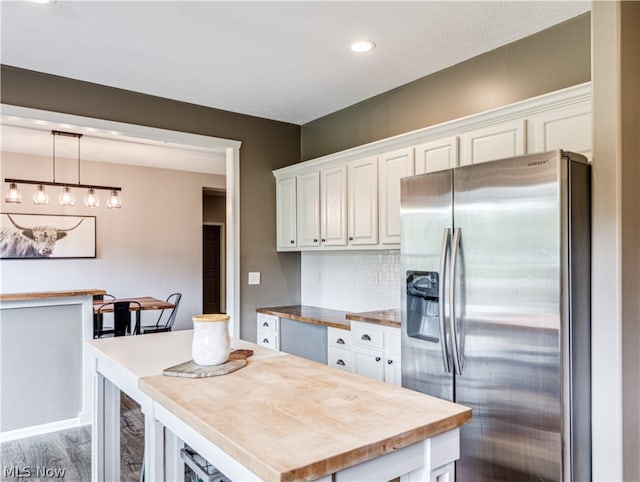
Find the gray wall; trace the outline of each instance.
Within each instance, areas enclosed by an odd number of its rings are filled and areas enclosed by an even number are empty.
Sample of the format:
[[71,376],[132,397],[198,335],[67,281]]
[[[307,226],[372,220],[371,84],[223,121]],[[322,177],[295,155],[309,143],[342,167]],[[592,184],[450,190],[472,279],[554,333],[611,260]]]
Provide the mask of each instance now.
[[[287,253],[280,255],[275,252],[275,184],[271,170],[299,161],[300,155],[300,126],[258,118],[113,88],[3,65],[1,69],[0,100],[7,104],[205,135],[243,141],[240,151],[240,182],[241,186],[240,219],[241,337],[255,341],[255,308],[268,305],[298,303],[300,295],[300,263],[298,254]],[[262,271],[262,285],[248,287],[246,283],[248,271]]]
[[306,160],[367,143],[498,107],[590,80],[590,15],[586,14],[516,42],[479,56],[304,125],[302,129],[302,159]]

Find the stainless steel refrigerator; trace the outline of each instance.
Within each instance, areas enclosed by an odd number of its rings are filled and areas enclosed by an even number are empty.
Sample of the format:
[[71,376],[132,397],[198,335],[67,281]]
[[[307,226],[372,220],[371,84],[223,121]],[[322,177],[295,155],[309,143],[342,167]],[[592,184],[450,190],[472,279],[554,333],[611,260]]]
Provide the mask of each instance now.
[[401,263],[405,281],[402,297],[402,386],[472,407],[472,422],[461,428],[460,460],[455,464],[457,481],[591,481],[590,328],[590,167],[583,156],[558,150],[404,178],[401,185]]

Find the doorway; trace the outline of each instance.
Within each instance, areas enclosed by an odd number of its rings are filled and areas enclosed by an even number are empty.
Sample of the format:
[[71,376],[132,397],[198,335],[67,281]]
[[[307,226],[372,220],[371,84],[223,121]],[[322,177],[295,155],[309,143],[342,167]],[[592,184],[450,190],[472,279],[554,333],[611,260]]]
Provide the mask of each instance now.
[[203,263],[202,268],[203,290],[202,296],[203,304],[203,313],[226,313],[224,299],[224,283],[222,283],[224,267],[224,260],[222,256],[224,249],[222,248],[224,241],[223,230],[224,226],[215,224],[205,224],[203,227],[203,238],[202,242],[203,250]]

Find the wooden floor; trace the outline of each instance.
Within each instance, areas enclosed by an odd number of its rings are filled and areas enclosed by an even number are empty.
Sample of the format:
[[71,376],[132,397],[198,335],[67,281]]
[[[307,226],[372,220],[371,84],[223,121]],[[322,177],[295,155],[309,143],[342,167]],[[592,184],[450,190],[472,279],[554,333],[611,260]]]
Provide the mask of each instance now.
[[[2,443],[0,447],[0,480],[5,481],[23,480],[36,481],[43,481],[63,480],[69,482],[83,482],[91,480],[91,433],[90,426],[83,427]],[[123,394],[121,400],[121,481],[138,481],[144,452],[144,420],[139,407],[133,400]]]

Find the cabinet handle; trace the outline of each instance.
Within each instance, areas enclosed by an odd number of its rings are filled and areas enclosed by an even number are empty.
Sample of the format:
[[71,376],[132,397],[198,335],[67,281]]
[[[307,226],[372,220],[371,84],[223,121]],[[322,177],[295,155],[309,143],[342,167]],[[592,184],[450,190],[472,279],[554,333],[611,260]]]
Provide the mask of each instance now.
[[290,240],[290,244],[295,244],[295,241],[294,240]]
[[376,362],[379,362],[381,359],[382,358],[378,356],[376,357],[375,358]]
[[337,360],[336,364],[341,366],[345,366],[345,362],[341,359],[340,359],[338,360]]
[[363,334],[361,337],[362,340],[367,341],[371,341],[371,337],[367,334]]
[[266,327],[270,326],[269,325],[269,323],[267,322],[263,322],[263,326]]
[[349,241],[353,241],[355,239],[353,237],[349,237]]
[[264,340],[263,338],[263,343],[269,343],[268,339],[266,337]]
[[344,346],[345,342],[342,338],[338,338],[336,341],[337,344],[343,344]]
[[326,242],[326,240],[327,239],[323,238],[321,240],[322,243]]
[[315,237],[313,240],[314,243],[317,243],[318,241],[317,237],[316,239]]
[[393,360],[389,359],[388,361],[387,359],[387,364],[389,365],[393,364]]

